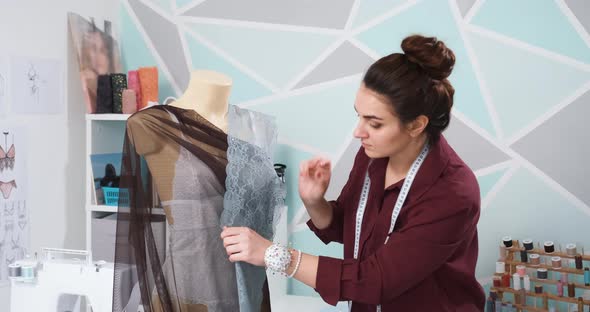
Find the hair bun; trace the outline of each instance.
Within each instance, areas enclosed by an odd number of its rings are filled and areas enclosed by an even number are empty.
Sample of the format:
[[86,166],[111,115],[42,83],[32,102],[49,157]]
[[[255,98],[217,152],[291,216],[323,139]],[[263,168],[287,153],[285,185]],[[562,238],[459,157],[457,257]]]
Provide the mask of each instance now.
[[431,78],[438,80],[443,80],[450,76],[455,63],[455,56],[452,50],[447,47],[442,41],[440,41],[435,37],[426,37],[419,35],[413,35],[404,39],[401,44],[401,47],[409,61],[417,64],[425,70]]

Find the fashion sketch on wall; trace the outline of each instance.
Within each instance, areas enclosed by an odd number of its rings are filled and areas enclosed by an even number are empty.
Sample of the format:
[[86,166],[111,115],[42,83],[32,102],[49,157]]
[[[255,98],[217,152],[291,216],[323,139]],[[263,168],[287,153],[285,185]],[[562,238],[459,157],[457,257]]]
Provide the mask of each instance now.
[[18,56],[12,58],[10,66],[11,70],[11,111],[17,113],[48,113],[53,114],[62,112],[64,109],[64,104],[62,100],[63,74],[63,62],[55,59],[46,59],[30,57]]
[[88,20],[77,14],[73,13],[68,13],[68,22],[73,45],[76,51],[79,66],[81,82],[87,110],[87,113],[96,113],[97,82],[99,75],[121,72],[122,68],[120,61],[120,56],[117,41],[112,37],[111,30],[111,22],[105,21],[102,29],[97,26],[93,18]]
[[4,286],[8,284],[8,265],[19,259],[23,259],[27,254],[29,247],[29,222],[27,206],[26,187],[26,165],[24,160],[26,155],[24,133],[21,128],[0,128],[0,248],[0,286]]

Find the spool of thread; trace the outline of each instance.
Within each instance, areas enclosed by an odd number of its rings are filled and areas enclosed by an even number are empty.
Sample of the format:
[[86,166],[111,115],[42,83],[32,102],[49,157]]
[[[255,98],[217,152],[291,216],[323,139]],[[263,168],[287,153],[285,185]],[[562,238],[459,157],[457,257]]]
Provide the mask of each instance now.
[[551,257],[552,267],[555,269],[560,269],[561,267],[561,257],[557,256],[553,256],[555,257]]
[[499,260],[502,261],[506,260],[506,254],[507,256],[506,248],[507,247],[502,244],[499,247]]
[[565,284],[568,284],[568,274],[566,272],[562,272],[560,278],[561,282]]
[[17,263],[13,263],[8,266],[8,275],[10,278],[14,278],[19,277],[22,275],[21,270],[21,265]]
[[530,277],[527,275],[526,274],[523,278],[524,289],[528,292],[531,291],[531,286]]
[[533,249],[534,247],[532,239],[524,239],[523,241],[523,245],[526,251],[529,251]]
[[510,236],[506,236],[501,240],[503,240],[503,244],[508,248],[512,247],[513,246],[513,242],[511,237]]
[[526,266],[522,265],[518,265],[516,266],[517,274],[520,275],[522,277],[526,275]]
[[564,284],[560,281],[557,281],[557,286],[556,284],[557,290],[557,295],[561,297],[563,296],[563,288]]
[[541,285],[535,285],[535,293],[538,294],[542,294],[543,292],[543,286]]
[[540,258],[539,254],[532,254],[529,256],[530,260],[530,264],[533,265],[540,265]]
[[499,261],[497,262],[496,263],[496,273],[502,274],[505,273],[505,262]]
[[568,256],[574,256],[578,253],[577,252],[576,244],[572,243],[566,245],[566,252]]
[[502,312],[502,305],[503,305],[501,301],[500,300],[496,300],[495,303],[495,311],[493,312]]
[[581,270],[583,267],[583,259],[581,255],[579,254],[578,253],[575,257],[575,268]]
[[502,287],[501,277],[499,276],[493,276],[492,281],[493,279],[493,286],[496,287]]
[[590,286],[590,270],[587,266],[585,269],[584,267],[584,282],[585,286]]
[[523,287],[521,287],[520,275],[518,273],[514,273],[513,276],[513,289],[515,290],[519,290]]
[[495,301],[498,297],[497,292],[496,290],[490,290],[490,298]]
[[573,283],[569,283],[568,285],[567,283],[568,291],[568,297],[573,298],[575,297],[575,285]]
[[539,268],[538,270],[537,268],[537,278],[540,279],[546,279],[548,278],[548,274],[547,269],[543,268]]
[[528,262],[528,252],[525,250],[521,251],[520,254],[521,262],[526,263]]
[[35,277],[33,265],[27,264],[23,264],[21,268],[21,277],[25,279],[32,279]]
[[551,241],[546,241],[544,244],[544,251],[547,253],[553,253],[555,250],[554,243]]
[[502,276],[502,287],[510,287],[510,275],[508,273],[504,273]]

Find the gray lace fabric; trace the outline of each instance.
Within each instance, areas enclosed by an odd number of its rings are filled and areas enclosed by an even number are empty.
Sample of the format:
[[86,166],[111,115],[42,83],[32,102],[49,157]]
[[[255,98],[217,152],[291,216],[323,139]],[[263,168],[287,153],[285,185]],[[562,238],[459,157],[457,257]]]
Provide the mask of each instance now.
[[[267,115],[234,106],[230,106],[228,114],[228,148],[227,152],[228,162],[226,169],[226,190],[223,200],[223,211],[221,215],[221,226],[234,226],[249,227],[267,239],[272,240],[284,206],[282,185],[274,169],[272,154],[277,136],[277,128],[274,118]],[[236,278],[239,300],[239,312],[259,312],[262,300],[262,289],[266,276],[265,268],[244,263],[235,263]]]

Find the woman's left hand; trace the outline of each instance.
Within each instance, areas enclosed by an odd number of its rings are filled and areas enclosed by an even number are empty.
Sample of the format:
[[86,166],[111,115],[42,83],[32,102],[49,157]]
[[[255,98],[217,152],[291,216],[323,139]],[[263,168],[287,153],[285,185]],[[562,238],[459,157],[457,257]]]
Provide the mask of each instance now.
[[231,262],[243,261],[258,266],[264,266],[264,255],[267,248],[272,245],[272,242],[264,238],[250,228],[244,227],[224,227],[221,236],[225,248]]

